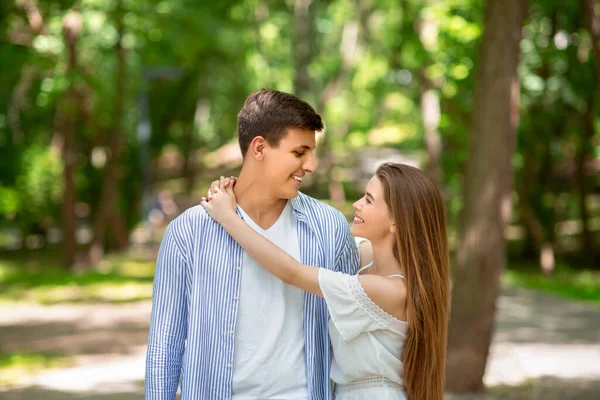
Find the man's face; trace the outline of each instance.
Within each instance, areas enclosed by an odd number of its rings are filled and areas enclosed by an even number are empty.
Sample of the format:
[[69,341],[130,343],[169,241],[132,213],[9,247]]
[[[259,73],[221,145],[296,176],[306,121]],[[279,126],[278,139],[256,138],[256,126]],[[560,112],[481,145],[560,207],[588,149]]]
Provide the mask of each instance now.
[[273,195],[281,199],[290,199],[296,197],[299,189],[306,174],[314,172],[316,168],[316,163],[314,155],[314,150],[316,142],[314,131],[304,130],[297,128],[288,128],[286,136],[281,139],[277,147],[273,147],[267,144],[265,146],[265,156],[262,163],[263,175],[266,180],[265,183]]

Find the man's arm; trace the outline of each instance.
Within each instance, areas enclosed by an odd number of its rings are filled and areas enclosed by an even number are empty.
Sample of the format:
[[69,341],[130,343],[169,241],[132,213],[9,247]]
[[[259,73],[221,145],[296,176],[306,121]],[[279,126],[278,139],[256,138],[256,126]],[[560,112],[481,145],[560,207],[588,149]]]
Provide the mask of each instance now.
[[336,245],[335,254],[336,259],[335,266],[335,270],[347,274],[356,274],[359,266],[359,251],[354,238],[350,232],[350,228],[343,214],[339,213],[338,223],[336,227],[337,228],[335,234],[336,239],[335,247]]
[[187,306],[185,285],[186,277],[187,262],[180,248],[181,244],[175,236],[175,221],[168,226],[161,244],[157,260],[153,290],[150,329],[146,362],[145,393],[146,400],[171,400],[175,399],[179,383],[184,345],[187,335]]

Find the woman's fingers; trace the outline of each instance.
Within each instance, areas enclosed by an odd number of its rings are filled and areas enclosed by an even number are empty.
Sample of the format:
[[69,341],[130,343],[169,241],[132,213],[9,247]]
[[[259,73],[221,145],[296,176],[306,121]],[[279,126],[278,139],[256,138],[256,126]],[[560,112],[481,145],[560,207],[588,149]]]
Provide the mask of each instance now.
[[216,180],[212,182],[211,187],[210,189],[215,193],[219,191],[220,187],[220,180]]
[[225,181],[225,187],[233,187],[235,184],[237,180],[237,178],[233,176],[229,177],[227,177]]
[[226,190],[228,194],[233,195],[233,187],[238,179],[234,176],[228,177],[221,176],[218,180],[214,180],[211,184],[211,186],[207,192],[207,196],[203,197],[203,201],[211,201],[216,195],[218,193],[222,190]]
[[234,196],[233,188],[233,184],[231,184],[225,188],[227,193],[228,194],[232,196]]

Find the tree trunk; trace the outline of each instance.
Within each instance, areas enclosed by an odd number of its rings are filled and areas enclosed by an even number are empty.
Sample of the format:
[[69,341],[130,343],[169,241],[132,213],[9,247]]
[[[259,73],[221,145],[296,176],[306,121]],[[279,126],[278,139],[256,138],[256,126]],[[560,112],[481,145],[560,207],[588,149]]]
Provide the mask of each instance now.
[[484,33],[480,46],[479,67],[475,85],[475,108],[470,143],[470,158],[467,162],[464,191],[464,203],[453,285],[453,302],[448,345],[449,349],[447,365],[447,389],[451,392],[461,393],[482,391],[483,387],[483,378],[493,331],[500,275],[505,265],[505,246],[504,231],[509,217],[512,179],[511,158],[515,142],[516,127],[518,123],[519,83],[517,69],[520,57],[519,46],[526,5],[524,0],[508,0],[502,2],[487,0],[485,12]]
[[182,173],[185,183],[185,192],[188,196],[192,194],[193,189],[195,185],[196,177],[195,148],[196,150],[195,130],[192,124],[185,127],[183,142],[184,140],[184,147],[183,152],[184,160],[182,169]]
[[294,24],[294,59],[296,72],[294,82],[294,93],[306,101],[312,92],[312,81],[309,72],[309,66],[313,55],[313,51],[314,5],[311,7],[312,0],[295,0],[293,20]]
[[424,131],[424,135],[425,147],[428,155],[428,159],[424,169],[427,176],[441,188],[443,176],[441,165],[441,158],[442,148],[441,137],[439,133],[438,128],[441,116],[440,105],[440,101],[436,92],[432,89],[428,89],[421,92],[421,109]]
[[[317,110],[323,112],[329,102],[340,94],[344,88],[349,85],[361,51],[362,41],[368,17],[371,11],[365,0],[355,0],[357,18],[349,20],[343,25],[340,47],[340,64],[336,73],[324,88],[318,101]],[[334,138],[340,138],[347,134],[349,127],[348,121],[345,121],[343,126],[327,131],[319,148],[318,156],[322,160],[321,169],[327,182],[331,201],[342,204],[345,200],[345,191],[340,180],[333,171],[336,161],[333,152],[333,144]]]
[[581,241],[582,246],[581,253],[591,266],[594,259],[594,250],[593,237],[589,222],[590,218],[590,213],[587,206],[587,199],[590,193],[587,177],[586,165],[593,151],[592,141],[594,136],[594,129],[595,115],[593,111],[596,95],[592,93],[593,99],[588,103],[586,112],[583,115],[583,128],[580,134],[580,142],[576,157],[576,174],[577,188],[579,200],[579,211],[582,224]]
[[589,191],[586,176],[586,163],[593,151],[594,123],[596,106],[600,88],[600,1],[596,0],[582,0],[582,4],[584,16],[584,23],[592,38],[594,58],[594,62],[596,73],[594,77],[594,85],[595,89],[592,95],[592,98],[584,115],[584,129],[581,135],[581,142],[577,158],[577,162],[580,216],[582,220],[582,254],[585,254],[590,259],[590,263],[593,263],[595,259],[593,237],[589,227],[589,212],[586,201]]
[[[541,271],[546,274],[551,274],[555,269],[554,244],[554,235],[549,232],[553,231],[554,223],[543,219],[537,214],[544,213],[543,205],[542,207],[531,194],[541,190],[552,192],[552,188],[547,185],[540,187],[540,177],[552,175],[552,163],[547,160],[551,157],[548,148],[549,144],[542,143],[538,145],[531,145],[523,151],[524,157],[524,163],[519,181],[515,186],[518,193],[518,204],[521,217],[527,236],[526,256],[533,254],[537,255]],[[558,124],[556,131],[563,130],[562,126]],[[537,132],[528,132],[534,138]],[[535,113],[530,109],[530,115]]]
[[[554,246],[555,237],[553,233],[554,229],[555,210],[544,205],[540,198],[539,193],[554,193],[553,181],[548,178],[554,176],[552,153],[550,149],[552,140],[559,140],[561,135],[565,128],[565,118],[556,117],[557,113],[555,106],[551,109],[544,105],[542,101],[538,101],[527,110],[528,115],[532,117],[537,116],[540,122],[531,128],[522,139],[523,145],[522,154],[524,158],[524,162],[516,189],[519,194],[519,206],[524,228],[527,234],[527,245],[526,252],[534,253],[538,258],[541,271],[546,274],[551,274],[555,269]],[[550,22],[550,29],[547,36],[548,40],[552,40],[558,31],[558,7],[552,11]],[[546,82],[550,76],[551,68],[547,58],[543,58],[542,63],[538,70],[538,75]],[[546,97],[546,89],[544,89],[541,99]],[[554,118],[548,118],[546,114],[551,114]]]
[[[70,268],[74,266],[77,246],[76,239],[76,220],[75,211],[76,197],[74,179],[73,173],[75,160],[75,152],[74,148],[75,134],[75,122],[73,116],[64,115],[62,121],[63,140],[62,147],[62,156],[64,167],[63,171],[64,189],[62,208],[63,238],[63,261],[66,267]],[[67,98],[64,113],[72,113],[71,108],[76,107],[76,101],[73,95],[68,95]]]
[[[438,129],[441,117],[441,109],[439,97],[432,84],[427,80],[427,85],[423,87],[424,80],[422,79],[422,85],[420,97],[422,120],[424,132],[424,140],[428,158],[424,171],[428,177],[434,181],[442,189],[443,170],[441,166],[442,144],[441,137]],[[431,17],[419,18],[417,23],[419,36],[422,46],[428,51],[433,51],[437,46],[438,27],[435,19]],[[426,66],[421,69],[419,75],[426,79],[424,71]],[[437,0],[427,0],[426,5],[433,5]],[[425,14],[421,11],[421,15]]]
[[261,32],[262,25],[269,20],[270,11],[268,2],[264,0],[259,0],[255,3],[254,10],[254,17],[251,21],[254,35],[254,44],[256,51],[262,59],[262,62],[265,67],[265,71],[269,71],[262,77],[263,87],[272,87],[275,83],[270,73],[271,69],[270,61],[268,51],[265,50],[264,41]]
[[[197,179],[198,171],[198,166],[196,160],[198,148],[198,142],[196,138],[197,132],[205,130],[208,128],[211,110],[211,101],[207,98],[201,98],[196,102],[193,123],[185,127],[184,148],[181,150],[184,155],[184,161],[182,174],[185,180],[186,195],[191,195]],[[186,78],[181,82],[191,82],[192,78]],[[192,83],[185,83],[186,86]]]
[[70,85],[63,103],[59,112],[58,119],[59,128],[62,132],[62,157],[64,165],[63,175],[64,179],[64,193],[62,207],[63,239],[63,261],[68,268],[73,268],[75,261],[77,248],[76,235],[76,218],[75,214],[76,194],[74,179],[74,165],[76,160],[75,147],[76,126],[80,107],[79,97],[75,85],[75,77],[77,66],[77,42],[80,37],[82,29],[82,20],[81,15],[75,12],[70,12],[63,18],[63,35],[68,54],[67,71],[70,81]]
[[592,38],[592,42],[594,54],[596,72],[596,76],[600,76],[600,0],[581,0],[585,22],[584,23]]
[[114,123],[109,140],[109,148],[110,152],[104,173],[98,209],[96,214],[94,230],[94,240],[90,248],[90,261],[92,265],[98,263],[103,256],[106,244],[107,232],[107,227],[110,223],[110,231],[112,238],[111,244],[118,250],[124,249],[128,244],[128,231],[122,214],[119,210],[118,197],[118,180],[117,171],[119,163],[120,147],[120,138],[122,134],[122,126],[125,107],[126,62],[124,49],[122,43],[124,33],[123,12],[119,3],[117,14],[117,26],[118,38],[114,48],[118,58],[117,63],[116,90]]

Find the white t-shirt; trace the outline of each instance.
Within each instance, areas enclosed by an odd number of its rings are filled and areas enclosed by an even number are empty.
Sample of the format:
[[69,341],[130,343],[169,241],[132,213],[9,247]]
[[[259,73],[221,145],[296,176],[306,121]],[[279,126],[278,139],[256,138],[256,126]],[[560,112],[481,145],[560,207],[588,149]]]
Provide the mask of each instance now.
[[[244,251],[241,284],[235,338],[232,395],[232,400],[261,399],[276,399],[299,400],[308,398],[308,392],[306,375],[305,344],[303,329],[303,293],[300,289],[285,284],[272,274],[265,270]],[[269,229],[264,230],[254,223],[240,207],[241,215],[252,228],[300,261],[300,252],[296,226],[296,219],[289,201],[278,219]]]

